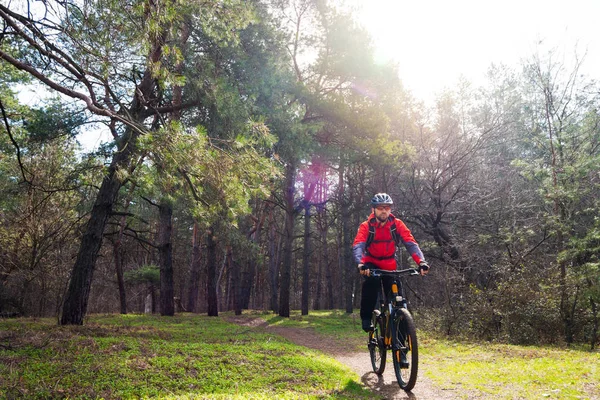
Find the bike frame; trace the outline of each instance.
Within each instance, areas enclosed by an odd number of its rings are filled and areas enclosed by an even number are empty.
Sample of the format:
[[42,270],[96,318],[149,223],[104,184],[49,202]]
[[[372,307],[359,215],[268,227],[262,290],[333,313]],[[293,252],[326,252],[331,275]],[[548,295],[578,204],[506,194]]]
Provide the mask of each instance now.
[[381,283],[380,297],[381,295],[379,311],[386,317],[383,320],[385,331],[384,342],[387,349],[391,349],[393,344],[392,341],[391,326],[390,321],[393,320],[398,308],[402,308],[407,309],[407,303],[404,294],[404,288],[399,278],[406,275],[421,275],[417,269],[409,269],[393,271],[374,269],[370,271],[370,276],[377,277],[391,276],[393,279],[389,296],[386,292],[383,280],[382,278]]

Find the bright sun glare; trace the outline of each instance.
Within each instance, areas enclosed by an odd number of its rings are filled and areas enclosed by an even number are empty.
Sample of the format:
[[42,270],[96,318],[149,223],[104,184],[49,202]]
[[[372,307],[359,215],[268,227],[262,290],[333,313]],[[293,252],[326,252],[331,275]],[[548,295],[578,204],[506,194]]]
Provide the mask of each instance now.
[[567,57],[582,56],[586,54],[583,71],[590,77],[600,78],[600,33],[596,20],[600,12],[600,1],[590,0],[508,0],[495,2],[476,0],[423,0],[410,2],[403,0],[349,0],[358,10],[358,19],[372,35],[376,49],[376,59],[380,62],[392,61],[398,63],[401,78],[404,84],[419,99],[430,100],[442,89],[453,86],[461,76],[475,83],[482,80],[486,71],[493,62],[515,66],[524,58],[553,49],[561,52]]

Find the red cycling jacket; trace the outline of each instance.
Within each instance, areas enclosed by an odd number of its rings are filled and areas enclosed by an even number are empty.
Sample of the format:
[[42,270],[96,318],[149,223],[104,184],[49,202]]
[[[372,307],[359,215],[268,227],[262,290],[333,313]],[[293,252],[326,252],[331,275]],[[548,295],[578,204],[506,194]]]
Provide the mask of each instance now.
[[[418,245],[411,232],[401,220],[390,214],[385,225],[381,226],[375,217],[374,213],[371,213],[368,220],[364,222],[359,226],[357,235],[353,244],[353,252],[356,264],[360,264],[371,263],[384,270],[396,270],[397,266],[395,256],[396,248],[389,224],[396,224],[396,231],[400,239],[413,259],[418,264],[425,260],[423,254]],[[375,226],[375,234],[367,252],[365,252],[366,244],[369,234],[369,225]]]

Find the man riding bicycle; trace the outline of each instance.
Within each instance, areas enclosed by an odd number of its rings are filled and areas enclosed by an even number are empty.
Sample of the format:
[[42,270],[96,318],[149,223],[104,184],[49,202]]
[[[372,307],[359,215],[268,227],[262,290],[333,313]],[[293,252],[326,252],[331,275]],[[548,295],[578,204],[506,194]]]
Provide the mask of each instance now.
[[396,247],[401,241],[418,266],[422,276],[428,273],[429,267],[418,244],[405,224],[391,213],[392,199],[387,193],[378,193],[371,199],[372,212],[368,219],[359,226],[357,235],[353,244],[353,252],[359,271],[365,278],[362,286],[360,315],[362,322],[362,327],[365,332],[373,331],[371,316],[375,306],[380,285],[379,279],[383,279],[384,286],[387,293],[391,284],[391,277],[370,277],[370,269],[396,270]]

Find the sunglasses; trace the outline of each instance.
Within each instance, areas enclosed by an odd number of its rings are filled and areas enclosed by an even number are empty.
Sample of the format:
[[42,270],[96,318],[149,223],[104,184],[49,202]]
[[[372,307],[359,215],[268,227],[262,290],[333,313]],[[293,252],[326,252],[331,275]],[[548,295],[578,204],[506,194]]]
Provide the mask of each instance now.
[[391,210],[391,206],[378,206],[375,208],[379,211],[389,211]]

